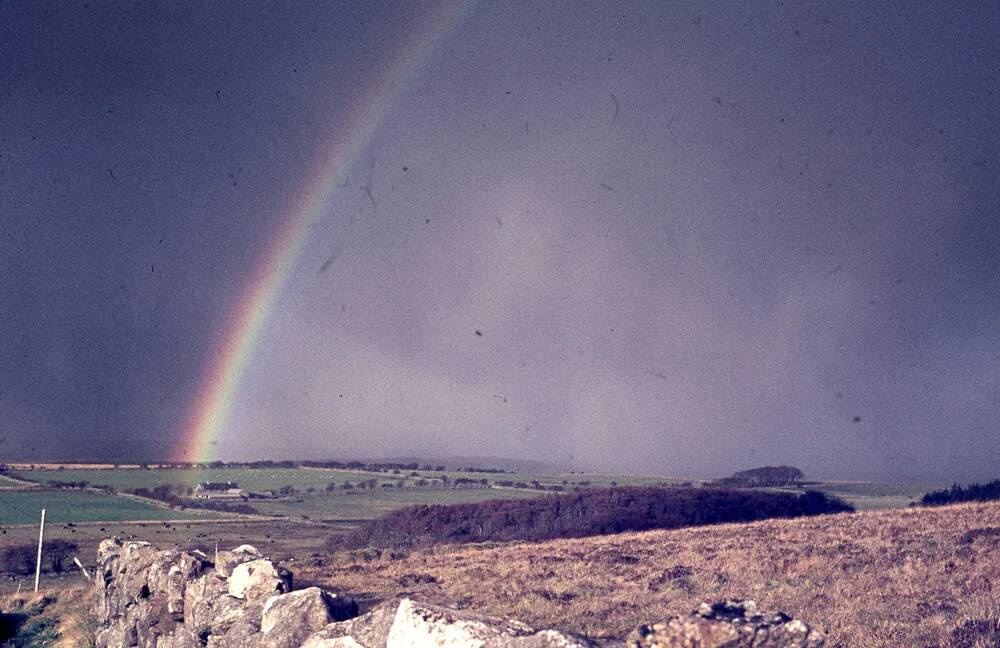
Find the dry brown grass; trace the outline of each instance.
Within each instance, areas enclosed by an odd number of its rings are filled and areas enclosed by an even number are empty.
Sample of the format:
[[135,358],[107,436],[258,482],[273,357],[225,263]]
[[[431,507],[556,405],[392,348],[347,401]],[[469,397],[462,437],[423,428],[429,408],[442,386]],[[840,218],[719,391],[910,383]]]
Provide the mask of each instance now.
[[54,612],[59,620],[58,630],[59,634],[59,639],[54,648],[86,648],[94,646],[98,626],[96,621],[90,614],[90,608],[92,600],[92,588],[84,586],[62,591],[58,595],[58,605]]
[[0,610],[6,613],[20,613],[28,615],[17,638],[15,645],[42,645],[57,648],[86,648],[93,646],[96,633],[96,623],[89,614],[92,590],[88,585],[59,588],[45,588],[36,593],[32,591],[7,594],[0,597]]
[[[766,610],[783,611],[829,631],[830,645],[875,648],[894,646],[1000,646],[981,637],[987,628],[1000,628],[1000,532],[967,533],[976,529],[1000,528],[1000,502],[833,515],[793,520],[777,520],[666,531],[658,531],[539,543],[448,547],[416,552],[402,559],[363,561],[357,553],[336,556],[332,566],[296,569],[299,579],[376,599],[414,591],[428,599],[496,615],[513,617],[536,626],[570,630],[598,637],[620,637],[639,624],[675,614],[686,614],[700,602],[729,598],[751,598]],[[413,585],[432,576],[436,584]]]

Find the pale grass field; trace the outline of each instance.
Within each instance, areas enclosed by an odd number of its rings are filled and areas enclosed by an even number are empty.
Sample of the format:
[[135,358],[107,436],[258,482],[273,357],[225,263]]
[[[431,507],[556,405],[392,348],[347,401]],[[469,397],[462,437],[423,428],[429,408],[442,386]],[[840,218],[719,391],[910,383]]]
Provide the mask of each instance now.
[[[842,514],[795,520],[774,520],[667,531],[656,531],[532,544],[482,545],[416,551],[404,559],[363,561],[358,554],[337,554],[327,567],[297,567],[297,579],[378,600],[409,591],[428,600],[521,620],[537,627],[559,628],[598,637],[620,637],[639,624],[690,612],[699,602],[749,597],[767,611],[782,611],[825,629],[831,637],[828,645],[873,648],[893,646],[997,646],[993,641],[955,642],[954,630],[970,619],[1000,624],[1000,502]],[[993,527],[998,531],[963,540],[966,531]],[[414,586],[414,575],[432,576],[438,583]]]

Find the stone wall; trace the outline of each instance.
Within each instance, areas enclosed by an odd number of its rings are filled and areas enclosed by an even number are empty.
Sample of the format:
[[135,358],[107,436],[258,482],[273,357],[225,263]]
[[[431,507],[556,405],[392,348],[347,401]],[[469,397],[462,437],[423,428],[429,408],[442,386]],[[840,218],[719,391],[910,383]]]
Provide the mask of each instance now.
[[100,625],[96,641],[97,648],[408,648],[412,647],[497,648],[593,648],[599,646],[647,648],[782,647],[817,648],[824,644],[823,635],[802,622],[783,615],[764,615],[749,601],[703,605],[691,615],[640,627],[624,641],[600,643],[551,629],[538,631],[519,622],[488,617],[404,598],[387,601],[361,616],[353,599],[313,587],[292,591],[292,575],[263,556],[252,546],[244,545],[211,557],[197,551],[159,550],[148,543],[110,539],[100,542],[93,611]]

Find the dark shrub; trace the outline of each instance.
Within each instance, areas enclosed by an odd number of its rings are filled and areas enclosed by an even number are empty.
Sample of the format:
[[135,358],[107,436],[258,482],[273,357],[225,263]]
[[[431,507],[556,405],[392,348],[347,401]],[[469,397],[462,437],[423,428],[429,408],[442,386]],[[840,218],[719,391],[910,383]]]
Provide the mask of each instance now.
[[[32,544],[10,546],[0,549],[0,569],[4,574],[21,576],[34,574],[37,554],[37,545]],[[41,568],[43,572],[59,573],[72,566],[72,558],[78,548],[76,544],[65,540],[57,539],[43,543],[42,561]]]

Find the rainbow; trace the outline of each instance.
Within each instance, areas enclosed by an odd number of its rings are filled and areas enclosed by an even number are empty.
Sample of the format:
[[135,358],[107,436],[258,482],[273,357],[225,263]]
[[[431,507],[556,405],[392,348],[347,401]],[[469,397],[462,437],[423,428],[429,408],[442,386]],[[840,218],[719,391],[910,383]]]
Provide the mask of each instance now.
[[236,310],[224,331],[219,350],[210,361],[189,419],[182,433],[180,446],[174,460],[185,462],[207,462],[213,459],[213,446],[222,434],[238,387],[263,327],[270,315],[277,295],[292,270],[304,244],[311,224],[321,216],[337,186],[369,143],[407,83],[423,69],[441,43],[473,6],[473,0],[447,0],[423,19],[381,74],[369,84],[344,123],[333,135],[327,154],[310,177],[316,178],[300,191],[281,228],[252,277]]

